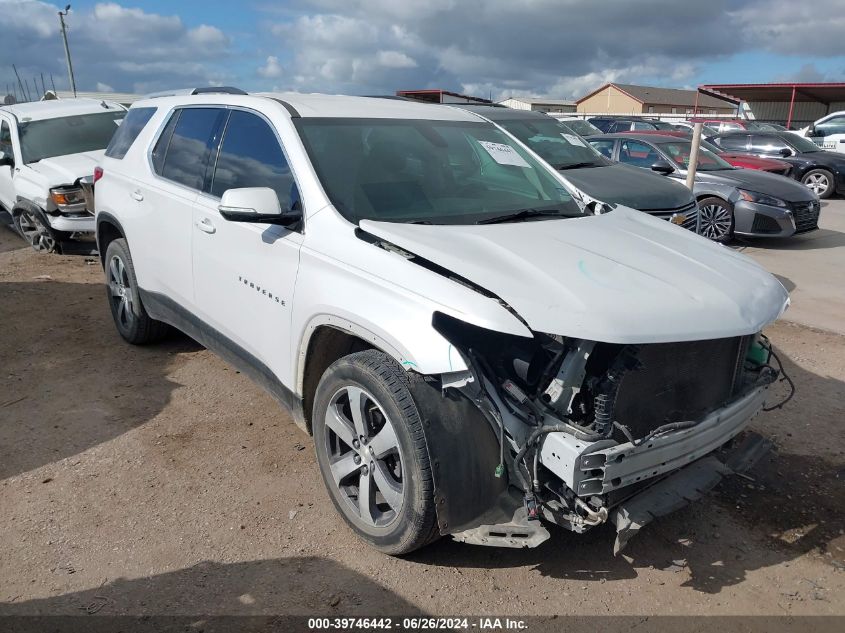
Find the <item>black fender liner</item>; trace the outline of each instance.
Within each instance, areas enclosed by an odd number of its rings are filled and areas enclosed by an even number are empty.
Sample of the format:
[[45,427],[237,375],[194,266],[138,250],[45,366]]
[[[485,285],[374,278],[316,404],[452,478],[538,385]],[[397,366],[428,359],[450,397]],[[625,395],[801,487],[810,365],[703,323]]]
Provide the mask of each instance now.
[[454,389],[442,391],[438,380],[420,377],[410,381],[411,391],[421,417],[432,469],[439,532],[444,535],[462,531],[483,525],[510,521],[516,508],[521,505],[520,499],[509,494],[507,476],[495,477],[500,458],[499,442],[490,424],[478,408],[468,399]]

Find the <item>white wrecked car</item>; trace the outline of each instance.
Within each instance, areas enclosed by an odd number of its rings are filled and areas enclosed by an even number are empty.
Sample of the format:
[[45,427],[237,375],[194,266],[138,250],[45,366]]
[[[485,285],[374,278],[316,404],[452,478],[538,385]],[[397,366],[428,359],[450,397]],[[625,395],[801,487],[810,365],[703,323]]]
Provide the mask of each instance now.
[[94,229],[93,203],[86,199],[81,180],[93,177],[94,169],[126,113],[125,108],[119,104],[92,99],[51,100],[0,106],[0,207],[11,215],[15,227],[35,250],[49,252],[56,251],[61,242],[76,233],[92,233]]
[[371,545],[389,554],[407,553],[447,534],[471,543],[516,547],[537,545],[549,536],[543,524],[549,521],[579,532],[612,519],[619,527],[618,549],[644,523],[710,488],[729,468],[711,454],[742,431],[761,408],[778,371],[769,366],[770,349],[759,331],[782,313],[789,299],[781,283],[751,260],[681,228],[625,207],[594,216],[553,172],[504,132],[468,111],[394,100],[299,94],[246,95],[229,93],[160,97],[134,103],[127,116],[124,156],[103,158],[96,191],[97,235],[107,280],[107,295],[118,331],[131,344],[150,343],[174,325],[245,370],[292,411],[295,421],[314,438],[317,460],[333,503],[352,529]]

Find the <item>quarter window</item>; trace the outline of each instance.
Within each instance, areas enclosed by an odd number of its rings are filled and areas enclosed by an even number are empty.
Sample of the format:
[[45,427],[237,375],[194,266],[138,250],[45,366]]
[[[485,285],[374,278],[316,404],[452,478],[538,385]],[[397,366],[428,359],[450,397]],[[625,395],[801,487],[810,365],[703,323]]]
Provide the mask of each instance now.
[[225,111],[214,108],[183,108],[168,143],[160,174],[165,178],[194,189],[203,190],[206,171],[215,135]]
[[611,140],[592,140],[591,138],[590,142],[594,149],[595,149],[604,156],[609,159],[612,159],[613,150],[615,141]]
[[105,152],[105,156],[118,159],[122,159],[144,127],[157,110],[153,107],[138,108],[130,109],[126,115],[113,136]]
[[220,198],[227,189],[250,187],[268,187],[276,191],[282,210],[291,209],[295,188],[292,173],[274,132],[268,123],[256,115],[234,109],[230,115],[223,138],[214,173],[211,194]]

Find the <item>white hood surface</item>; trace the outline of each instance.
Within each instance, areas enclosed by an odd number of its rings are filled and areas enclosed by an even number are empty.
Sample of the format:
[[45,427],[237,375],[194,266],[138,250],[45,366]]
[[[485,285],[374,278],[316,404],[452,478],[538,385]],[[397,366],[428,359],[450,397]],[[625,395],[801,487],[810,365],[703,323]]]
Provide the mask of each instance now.
[[359,226],[364,230],[431,261],[479,285],[507,302],[535,331],[612,343],[645,343],[716,339],[755,333],[780,316],[789,297],[781,283],[751,259],[659,219],[622,206],[607,214],[580,218],[466,226],[444,225],[416,225],[363,220]]
[[100,163],[106,150],[97,150],[88,152],[65,155],[44,159],[36,163],[28,164],[29,168],[45,177],[50,186],[71,185],[80,177],[92,175],[96,165]]

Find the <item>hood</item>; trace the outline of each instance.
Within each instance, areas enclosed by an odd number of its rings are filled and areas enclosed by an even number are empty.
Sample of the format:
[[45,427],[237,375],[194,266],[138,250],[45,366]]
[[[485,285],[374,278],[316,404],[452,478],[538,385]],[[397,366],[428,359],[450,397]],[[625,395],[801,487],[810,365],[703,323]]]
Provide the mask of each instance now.
[[777,318],[784,309],[789,295],[775,278],[749,258],[678,227],[632,209],[617,207],[614,211],[599,216],[478,226],[424,225],[361,221],[359,227],[453,272],[496,294],[516,311],[534,331],[614,343],[648,343],[714,339],[755,333]]
[[807,187],[796,181],[781,175],[766,172],[752,169],[736,169],[732,170],[708,171],[697,171],[696,180],[700,182],[710,182],[720,184],[725,184],[735,187],[769,195],[791,202],[807,202],[815,199],[815,194]]
[[80,177],[93,175],[94,167],[102,161],[105,150],[92,151],[47,158],[35,163],[28,164],[29,168],[45,177],[49,187],[73,184]]
[[758,170],[767,170],[765,171],[779,170],[783,171],[792,167],[788,162],[778,160],[763,158],[750,154],[725,152],[719,154],[719,157],[733,165]]
[[613,164],[603,167],[590,167],[560,171],[561,175],[575,187],[601,202],[620,204],[634,209],[647,211],[674,210],[688,205],[693,202],[692,194],[686,187],[651,171],[620,164]]

